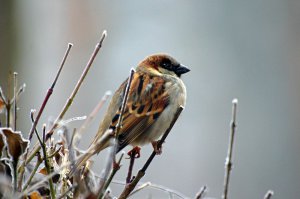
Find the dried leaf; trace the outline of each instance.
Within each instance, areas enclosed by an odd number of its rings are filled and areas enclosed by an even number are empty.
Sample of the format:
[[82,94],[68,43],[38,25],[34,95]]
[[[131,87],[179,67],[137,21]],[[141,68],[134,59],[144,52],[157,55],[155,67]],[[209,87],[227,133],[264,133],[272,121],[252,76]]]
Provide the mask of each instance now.
[[6,139],[6,143],[10,157],[14,160],[18,160],[20,156],[24,153],[29,143],[29,141],[23,138],[21,132],[17,131],[14,131],[10,128],[1,128],[2,133],[5,137]]

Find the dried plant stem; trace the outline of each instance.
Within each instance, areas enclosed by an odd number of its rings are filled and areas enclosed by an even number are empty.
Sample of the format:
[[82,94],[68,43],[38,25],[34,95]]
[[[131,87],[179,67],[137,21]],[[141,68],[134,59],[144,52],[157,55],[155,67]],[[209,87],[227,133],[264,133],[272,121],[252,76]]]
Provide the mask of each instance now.
[[140,191],[152,185],[151,184],[150,182],[147,182],[141,185],[130,194],[129,196],[131,196]]
[[[109,176],[110,172],[112,169],[113,163],[115,159],[115,153],[116,155],[115,148],[113,147],[110,147],[108,151],[107,159],[105,165],[105,166],[101,173],[101,177],[100,179],[99,186],[98,190],[96,194],[96,195],[100,196],[98,198],[101,198],[100,194],[101,195],[104,191],[105,193],[104,187],[105,183],[107,180]],[[109,140],[112,141],[116,141],[113,139]],[[114,146],[114,144],[112,145]]]
[[90,124],[95,117],[96,115],[102,107],[107,100],[111,93],[110,91],[107,91],[105,94],[93,110],[89,115],[82,125],[81,125],[80,129],[73,134],[73,138],[70,144],[73,144],[74,141],[74,146],[78,146],[80,139],[82,135],[86,130],[86,129]]
[[229,198],[228,197],[229,183],[230,178],[230,174],[232,167],[232,159],[233,147],[234,139],[236,124],[236,117],[238,100],[237,99],[233,99],[232,102],[232,117],[230,125],[230,135],[229,142],[228,151],[225,164],[225,169],[224,182],[224,186],[222,198],[225,199]]
[[[44,158],[44,164],[47,171],[47,175],[50,175],[51,171],[51,169],[49,163],[48,157],[46,149],[46,142],[45,144],[46,140],[46,127],[44,124],[43,129],[43,143],[42,141],[41,146]],[[55,192],[53,183],[52,178],[49,178],[48,183],[49,181],[49,185],[51,197],[53,199],[55,199]]]
[[54,130],[58,127],[59,123],[62,119],[67,111],[71,105],[86,76],[90,69],[93,62],[95,58],[102,46],[102,44],[107,34],[104,30],[100,39],[99,43],[97,43],[95,48],[85,68],[71,94],[63,108],[59,115],[56,119],[53,125],[49,131],[47,133],[47,139],[53,134]]
[[[156,154],[157,153],[153,150],[152,154],[150,156],[142,168],[142,169],[139,170],[135,178],[130,183],[125,186],[125,188],[119,197],[119,199],[126,199],[136,186],[142,177],[144,176],[147,169],[149,165],[150,165]],[[161,139],[159,141],[157,147],[160,148],[168,135],[170,132],[176,121],[184,108],[182,106],[178,108],[178,109],[174,116],[174,117],[169,127],[163,135]]]
[[[29,137],[28,138],[30,142],[32,138],[32,137],[40,118],[47,103],[50,97],[53,92],[53,90],[60,74],[67,58],[71,49],[73,45],[70,42],[66,51],[59,68],[57,72],[56,76],[51,86],[48,90],[43,102],[40,108],[36,118],[33,123],[29,133]],[[24,156],[24,160],[22,164],[19,168],[20,172],[20,175],[23,179],[24,172],[24,168],[34,157],[36,153],[40,150],[40,146],[38,144],[36,150],[33,151],[28,160],[27,158],[29,151],[29,147],[27,148],[25,153]]]
[[23,192],[26,188],[27,190],[27,188],[31,182],[35,174],[36,173],[39,166],[43,161],[43,160],[40,155],[41,154],[37,153],[37,161],[35,166],[28,179],[25,184],[23,188]]
[[13,102],[14,106],[14,126],[13,128],[16,132],[17,126],[17,77],[18,73],[14,72],[13,76],[14,82],[14,98]]
[[[121,107],[120,115],[118,119],[118,121],[116,125],[116,131],[115,129],[116,139],[117,139],[119,135],[119,132],[122,127],[123,118],[123,114],[125,110],[126,104],[127,103],[128,95],[130,88],[134,73],[135,73],[135,70],[133,68],[130,70],[130,74],[127,85],[126,86],[124,96]],[[116,143],[117,145],[117,142]]]
[[206,186],[202,186],[200,190],[196,195],[195,199],[200,199],[204,198],[205,193],[207,188]]
[[275,193],[271,190],[268,190],[264,197],[264,199],[271,199],[271,198],[274,194]]
[[135,160],[137,152],[134,148],[132,151],[131,149],[130,156],[130,162],[128,170],[127,179],[126,177],[126,182],[127,184],[131,182],[132,178],[132,173]]
[[123,158],[124,154],[123,152],[117,162],[114,163],[113,166],[112,170],[108,178],[103,187],[103,190],[99,191],[99,193],[100,193],[98,198],[100,199],[104,199],[105,195],[105,194],[102,193],[107,190],[108,187],[112,181],[112,180],[117,172],[120,168],[120,164]]
[[[98,53],[107,34],[106,31],[103,31],[100,41],[96,46],[83,72],[74,89],[67,101],[65,105],[59,115],[56,119],[53,125],[46,135],[46,139],[47,139],[52,135],[54,131],[58,126],[59,122],[63,117],[68,109],[71,105],[73,100],[79,89],[89,70],[95,58]],[[35,154],[35,153],[39,151],[41,147],[39,146],[37,146],[31,153],[26,163],[30,161],[31,161]]]

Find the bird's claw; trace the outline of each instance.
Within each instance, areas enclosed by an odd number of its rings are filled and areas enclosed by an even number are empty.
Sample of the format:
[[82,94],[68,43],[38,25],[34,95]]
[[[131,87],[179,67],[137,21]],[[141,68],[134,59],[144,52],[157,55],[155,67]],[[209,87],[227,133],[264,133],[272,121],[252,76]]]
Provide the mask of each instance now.
[[159,141],[153,141],[151,142],[154,150],[157,155],[161,155],[162,153],[162,145],[159,145]]
[[137,146],[135,147],[127,153],[130,157],[130,158],[134,157],[132,158],[140,158],[140,156],[141,152],[140,154],[141,148]]

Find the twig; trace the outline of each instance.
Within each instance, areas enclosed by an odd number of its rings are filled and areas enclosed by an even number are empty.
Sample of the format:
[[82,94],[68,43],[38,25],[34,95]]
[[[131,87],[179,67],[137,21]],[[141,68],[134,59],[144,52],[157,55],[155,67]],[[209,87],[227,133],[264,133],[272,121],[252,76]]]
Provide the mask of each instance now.
[[129,197],[142,190],[143,189],[147,188],[147,187],[151,186],[151,182],[147,182],[141,185],[129,195]]
[[[103,192],[105,192],[104,187],[105,183],[107,180],[109,175],[114,161],[115,153],[114,147],[109,147],[107,158],[104,169],[102,170],[101,177],[99,182],[99,186],[97,194],[99,199],[103,198],[102,197]],[[113,139],[111,139],[112,142],[116,141]],[[112,145],[114,146],[114,144]]]
[[[39,120],[48,101],[52,93],[59,76],[67,58],[71,49],[73,45],[74,44],[69,43],[68,46],[68,47],[63,58],[60,66],[58,70],[55,78],[51,86],[48,90],[43,102],[40,108],[36,118],[33,123],[30,131],[29,134],[28,140],[30,140],[31,142],[32,137],[37,125]],[[25,166],[28,162],[30,162],[35,155],[40,149],[41,146],[39,144],[36,149],[30,155],[29,159],[27,161],[27,157],[29,152],[29,146],[27,149],[24,155],[24,160],[20,167],[18,168],[20,169]],[[21,172],[21,176],[23,177],[24,172]]]
[[49,131],[47,133],[47,139],[52,135],[54,131],[58,126],[60,121],[61,121],[68,109],[71,105],[76,95],[86,76],[89,71],[94,60],[99,51],[102,46],[102,44],[107,34],[106,30],[105,32],[104,30],[100,39],[99,43],[97,43],[95,48],[85,68],[71,94],[59,115],[56,119],[53,125]]
[[76,163],[71,170],[68,175],[68,178],[71,178],[79,167],[82,166],[83,163],[87,161],[90,157],[96,153],[96,150],[98,146],[102,146],[108,142],[109,142],[110,139],[113,138],[113,133],[111,129],[110,129],[108,130],[107,130],[93,146],[94,147],[91,147],[83,154],[79,157]]
[[[46,143],[45,145],[46,139],[46,127],[47,126],[43,125],[43,138],[42,145],[41,145],[43,153],[44,159],[44,164],[47,171],[48,176],[51,172],[51,168],[50,167],[48,158],[46,148]],[[54,199],[55,199],[55,192],[52,178],[49,178],[49,183],[51,198]]]
[[[116,125],[116,131],[115,129],[116,139],[118,138],[120,129],[122,128],[123,116],[125,109],[128,97],[128,95],[130,88],[134,73],[135,73],[135,70],[133,68],[130,70],[130,74],[127,85],[126,86],[124,94],[120,112],[120,117],[119,115],[118,121]],[[118,143],[117,141],[116,144]]]
[[268,190],[264,197],[264,199],[271,199],[271,198],[274,194],[275,193],[271,190]]
[[29,135],[29,139],[30,141],[33,134],[34,130],[36,127],[38,123],[42,113],[50,97],[53,92],[55,86],[59,76],[65,63],[66,59],[68,56],[71,49],[73,45],[74,44],[69,43],[68,46],[68,47],[63,58],[60,66],[58,70],[55,78],[51,86],[48,90],[44,100],[38,113],[34,123],[33,124],[30,131]]
[[202,199],[204,197],[207,187],[206,186],[202,186],[200,190],[196,195],[195,199]]
[[[161,185],[150,183],[152,182],[140,183],[139,181],[138,185],[141,185],[129,195],[129,197],[131,196],[138,191],[140,191],[137,189],[141,188],[143,189],[147,187],[154,189],[160,190],[168,193],[169,194],[177,196],[179,198],[186,199],[190,198],[181,193],[177,191]],[[124,185],[128,184],[126,182],[118,181],[115,180],[111,183],[117,184]]]
[[225,168],[224,183],[224,188],[222,197],[223,199],[227,199],[228,193],[229,184],[230,174],[232,167],[232,159],[233,147],[234,139],[236,124],[236,116],[238,100],[237,99],[233,99],[232,102],[232,118],[230,126],[230,135],[229,142],[228,151],[225,164]]
[[102,192],[101,190],[99,196],[98,198],[104,199],[102,198],[106,195],[104,193],[103,195],[103,190],[106,191],[112,180],[116,173],[120,168],[120,164],[123,158],[124,154],[123,152],[121,155],[122,156],[120,156],[118,161],[113,164],[113,167],[111,172],[108,178],[103,187],[103,188]]
[[[110,91],[107,91],[105,94],[93,110],[89,115],[82,125],[81,126],[79,130],[74,134],[73,135],[75,139],[71,139],[74,141],[74,145],[77,146],[79,143],[80,139],[82,135],[86,130],[86,129],[90,124],[95,117],[96,115],[102,107],[107,100],[111,93]],[[72,144],[72,143],[73,142],[69,143]]]
[[130,157],[130,162],[127,175],[126,182],[127,184],[131,182],[132,178],[132,172],[134,164],[134,163],[136,156],[137,152],[134,148],[133,150],[131,150],[129,155]]
[[[156,154],[155,150],[154,149],[152,153],[150,156],[147,161],[142,168],[143,169],[140,169],[136,176],[132,181],[132,182],[125,186],[125,188],[119,197],[119,199],[124,199],[128,197],[128,196],[133,190],[139,181],[145,174],[146,171],[148,167],[152,161]],[[175,123],[183,109],[183,108],[184,107],[180,106],[175,114],[173,119],[169,127],[163,135],[161,139],[159,141],[157,145],[158,148],[160,148],[162,144],[165,140]]]
[[43,161],[43,160],[40,155],[40,153],[37,153],[37,161],[35,166],[28,179],[25,184],[23,188],[23,190],[27,189],[27,188],[31,182],[36,172],[39,167],[39,166]]
[[14,128],[13,128],[16,132],[17,126],[17,77],[18,73],[14,72],[13,76],[14,82],[14,98],[13,102],[14,106]]
[[[46,139],[48,139],[53,134],[54,130],[58,127],[59,123],[59,122],[63,117],[68,109],[71,105],[73,100],[79,89],[93,62],[100,49],[102,46],[102,44],[107,34],[107,32],[105,31],[103,31],[100,41],[96,46],[83,72],[74,89],[71,94],[62,110],[59,115],[56,119],[53,125],[46,135]],[[26,163],[30,161],[34,156],[35,153],[40,150],[40,146],[38,146],[34,149],[33,149],[30,155],[30,156],[26,162]]]

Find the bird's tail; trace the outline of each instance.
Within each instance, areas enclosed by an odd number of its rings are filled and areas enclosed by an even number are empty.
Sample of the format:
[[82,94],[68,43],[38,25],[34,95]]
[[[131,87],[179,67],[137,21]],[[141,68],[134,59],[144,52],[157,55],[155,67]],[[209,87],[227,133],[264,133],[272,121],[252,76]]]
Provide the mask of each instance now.
[[100,153],[103,149],[107,148],[110,144],[109,140],[113,137],[113,134],[111,130],[108,130],[104,135],[89,147],[89,149],[78,158],[68,175],[69,178],[73,176],[76,171],[82,166],[94,155]]

